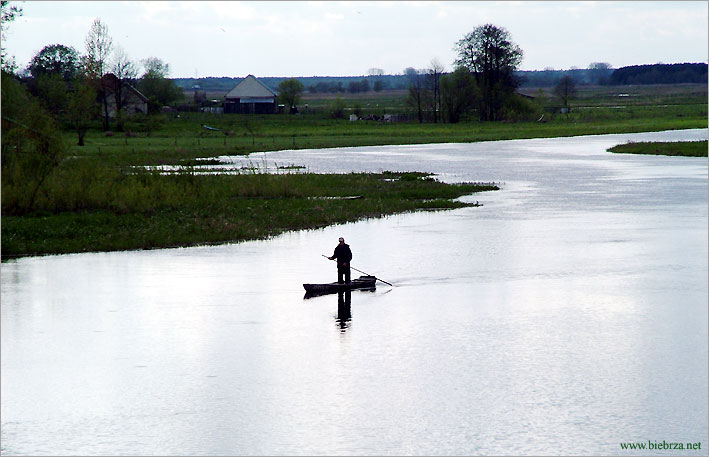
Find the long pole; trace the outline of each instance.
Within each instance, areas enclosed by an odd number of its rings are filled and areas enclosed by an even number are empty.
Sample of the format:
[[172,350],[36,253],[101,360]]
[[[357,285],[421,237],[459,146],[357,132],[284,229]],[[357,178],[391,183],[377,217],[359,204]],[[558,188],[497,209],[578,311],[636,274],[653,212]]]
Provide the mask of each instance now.
[[[350,266],[350,268],[360,273],[364,274],[368,276],[374,276],[356,268]],[[384,283],[393,287],[393,284],[392,284],[377,277],[376,279]],[[329,257],[325,255],[322,255],[322,257],[324,257],[328,259],[329,261]]]

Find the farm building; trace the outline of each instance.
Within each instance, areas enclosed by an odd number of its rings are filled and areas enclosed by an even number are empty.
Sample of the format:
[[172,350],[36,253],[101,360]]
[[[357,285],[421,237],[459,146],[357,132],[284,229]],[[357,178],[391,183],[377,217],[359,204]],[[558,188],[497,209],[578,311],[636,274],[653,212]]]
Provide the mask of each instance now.
[[131,116],[139,113],[144,114],[148,114],[148,98],[126,81],[122,81],[110,72],[102,77],[102,83],[100,91],[105,91],[107,96],[109,117],[115,119],[116,113],[118,111],[119,101],[123,114],[127,116]]
[[224,102],[224,113],[265,114],[277,113],[278,109],[277,102],[277,94],[263,83],[252,75],[249,75],[241,81],[230,91],[226,94]]

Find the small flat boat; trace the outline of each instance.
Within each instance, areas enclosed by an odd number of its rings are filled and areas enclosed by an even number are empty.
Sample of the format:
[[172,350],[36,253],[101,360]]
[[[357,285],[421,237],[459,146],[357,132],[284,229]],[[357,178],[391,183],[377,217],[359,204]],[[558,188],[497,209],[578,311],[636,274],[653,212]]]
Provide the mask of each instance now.
[[377,278],[374,276],[361,276],[358,278],[353,280],[349,283],[338,283],[338,282],[319,284],[302,284],[307,294],[325,294],[357,289],[372,289],[376,287]]

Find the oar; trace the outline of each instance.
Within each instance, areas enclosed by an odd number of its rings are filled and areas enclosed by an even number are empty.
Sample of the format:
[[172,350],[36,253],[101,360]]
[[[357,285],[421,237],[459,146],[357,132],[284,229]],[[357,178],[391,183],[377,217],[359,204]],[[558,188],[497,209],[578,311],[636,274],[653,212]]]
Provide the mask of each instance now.
[[[356,268],[350,266],[350,268],[356,271],[366,275],[369,276],[374,276]],[[375,276],[377,280],[382,282],[393,287],[393,284],[390,283],[379,278]],[[328,259],[329,261],[329,257],[325,255],[321,255],[324,257]]]
[[[368,276],[374,276],[365,272],[350,266],[351,270],[352,269]],[[375,276],[377,280],[382,282],[393,287],[393,284],[390,283],[379,278]]]

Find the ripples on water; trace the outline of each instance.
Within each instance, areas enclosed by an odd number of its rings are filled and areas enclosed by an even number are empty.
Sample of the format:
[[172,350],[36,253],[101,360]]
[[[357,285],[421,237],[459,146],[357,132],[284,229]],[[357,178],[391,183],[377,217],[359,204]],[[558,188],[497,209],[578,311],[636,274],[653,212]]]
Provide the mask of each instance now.
[[[266,161],[301,164],[312,172],[403,170],[435,171],[442,180],[504,181],[502,191],[471,196],[485,206],[446,212],[424,212],[288,234],[269,240],[213,247],[24,258],[2,264],[2,453],[7,454],[382,454],[621,454],[620,441],[707,441],[707,159],[610,155],[604,149],[619,143],[655,139],[706,138],[707,130],[450,145],[427,145],[281,152],[266,154]],[[335,281],[335,269],[319,255],[330,252],[341,234],[354,249],[353,265],[395,284],[393,288],[379,282],[376,290],[303,299],[302,283]]]

